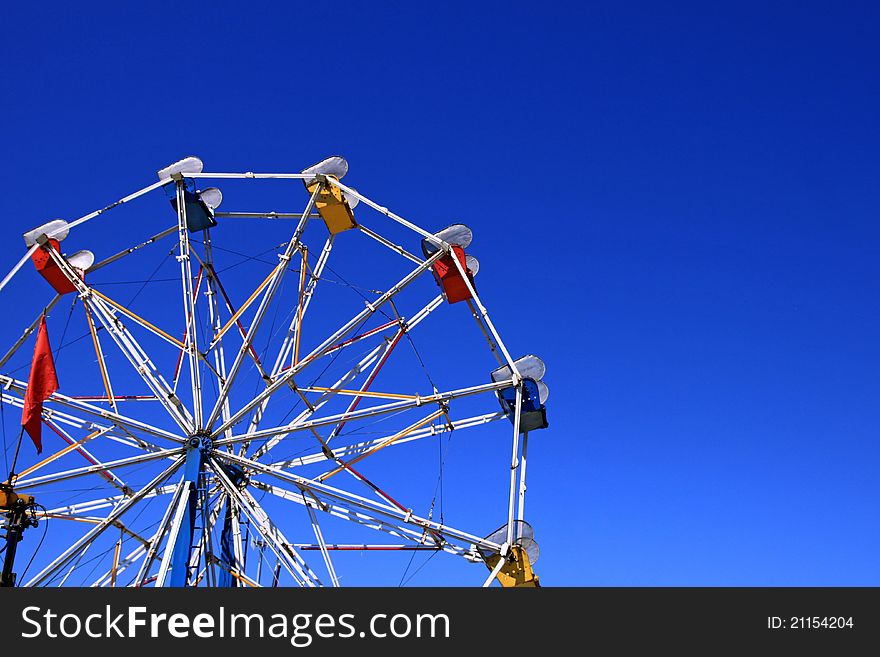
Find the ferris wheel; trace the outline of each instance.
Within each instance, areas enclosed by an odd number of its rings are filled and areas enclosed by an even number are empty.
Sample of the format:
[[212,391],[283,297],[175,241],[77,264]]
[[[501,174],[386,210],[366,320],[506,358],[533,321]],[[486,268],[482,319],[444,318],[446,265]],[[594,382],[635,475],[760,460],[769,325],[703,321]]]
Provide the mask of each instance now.
[[[509,353],[477,289],[479,263],[468,250],[478,241],[464,223],[426,230],[342,182],[349,170],[343,157],[331,157],[298,173],[207,173],[197,157],[187,157],[157,172],[159,181],[75,221],[54,220],[25,232],[22,257],[0,284],[0,306],[18,338],[0,357],[0,396],[8,477],[0,486],[5,544],[3,586],[305,586],[408,583],[426,563],[451,562],[439,570],[441,582],[537,586],[538,545],[525,515],[528,434],[547,427],[545,365],[538,356]],[[486,285],[485,298],[513,293]]]

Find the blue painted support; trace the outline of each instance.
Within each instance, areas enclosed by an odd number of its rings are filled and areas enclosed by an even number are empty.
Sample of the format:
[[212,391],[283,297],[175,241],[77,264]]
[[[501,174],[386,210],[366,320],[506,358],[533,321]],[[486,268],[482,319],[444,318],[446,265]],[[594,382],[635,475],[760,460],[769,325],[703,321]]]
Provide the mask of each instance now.
[[[236,560],[233,545],[233,524],[236,520],[232,511],[232,503],[230,499],[226,508],[223,529],[221,535],[221,553],[220,558],[223,563],[217,582],[218,587],[230,587],[238,585],[227,568],[239,569],[239,565]],[[243,469],[233,464],[222,464],[221,466],[233,485],[240,488],[244,485],[246,479]]]
[[[233,534],[232,530],[233,516],[231,504],[227,504],[223,528],[221,536],[221,559],[226,566],[234,567],[236,563],[233,545]],[[221,567],[217,582],[218,587],[231,587],[235,586],[235,581],[230,572],[225,567]]]
[[174,544],[168,579],[168,587],[185,587],[188,582],[189,559],[191,554],[197,508],[199,479],[205,454],[213,447],[209,438],[196,436],[189,439],[184,470],[184,480],[191,483],[186,494],[186,509]]

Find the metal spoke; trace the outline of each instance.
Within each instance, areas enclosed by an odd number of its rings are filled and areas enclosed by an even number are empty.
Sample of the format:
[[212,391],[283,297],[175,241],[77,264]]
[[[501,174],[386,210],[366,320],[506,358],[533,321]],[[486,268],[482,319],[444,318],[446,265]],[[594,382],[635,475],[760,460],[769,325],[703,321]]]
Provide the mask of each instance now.
[[[502,412],[497,412],[476,416],[462,420],[446,421],[428,426],[418,430],[392,443],[397,446],[414,441],[432,437],[440,434],[445,431],[460,430],[485,424],[505,417]],[[334,455],[342,459],[362,454],[372,448],[383,444],[396,434],[348,445],[340,445],[333,448]],[[268,464],[274,467],[281,468],[301,467],[326,461],[327,457],[323,451]],[[257,460],[256,452],[251,458]]]
[[[219,481],[227,494],[238,502],[239,507],[251,518],[257,530],[283,564],[288,571],[300,585],[312,587],[320,584],[314,574],[304,568],[305,564],[294,551],[286,547],[288,543],[275,524],[271,522],[268,516],[250,495],[234,486],[220,466],[215,461],[208,459]],[[217,455],[228,456],[226,452]]]
[[[137,420],[128,416],[124,416],[77,399],[55,392],[47,398],[47,402],[54,402],[65,407],[80,411],[92,416],[107,420],[119,426],[183,444],[184,440],[179,435]],[[65,422],[85,429],[104,428],[71,415],[44,408],[45,417],[52,418],[56,416],[69,421]],[[26,393],[27,383],[0,374],[0,382],[6,390],[13,390],[23,395]],[[9,398],[4,393],[2,401],[16,405],[23,404],[23,398]]]
[[376,502],[314,480],[299,476],[226,452],[216,452],[215,456],[220,459],[232,462],[245,467],[251,471],[272,476],[287,483],[292,484],[301,490],[308,491],[318,498],[351,505],[359,509],[399,522],[419,527],[427,531],[433,531],[447,537],[491,548],[499,548],[500,546],[484,539],[399,509],[393,506]]
[[356,507],[351,507],[341,502],[330,502],[299,491],[291,491],[274,484],[268,484],[260,480],[251,480],[251,486],[285,500],[297,503],[328,514],[334,517],[377,531],[435,550],[439,549],[445,552],[458,556],[467,556],[473,553],[470,546],[474,545],[491,550],[500,549],[500,545],[480,539],[475,543],[464,541],[460,544],[455,543],[455,536],[438,546],[432,539],[427,545],[429,533],[423,528],[417,528],[385,518],[381,518],[367,510]]
[[411,400],[407,400],[361,409],[348,414],[342,413],[307,421],[291,423],[283,426],[258,431],[248,435],[233,435],[232,437],[215,441],[215,445],[227,445],[249,440],[253,440],[301,431],[335,424],[344,419],[348,421],[378,416],[419,407],[426,404],[447,402],[455,399],[503,389],[511,385],[511,381],[501,381],[462,389],[428,395]]
[[52,484],[101,471],[110,471],[114,469],[162,459],[183,453],[183,448],[176,448],[153,453],[147,454],[106,462],[53,474],[16,481],[16,490],[27,490],[38,486]]

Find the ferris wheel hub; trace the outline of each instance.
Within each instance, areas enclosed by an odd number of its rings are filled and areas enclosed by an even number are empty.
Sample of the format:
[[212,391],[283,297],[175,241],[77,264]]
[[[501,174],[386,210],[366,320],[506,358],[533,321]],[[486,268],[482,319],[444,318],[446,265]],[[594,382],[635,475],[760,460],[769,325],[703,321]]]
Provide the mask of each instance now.
[[210,453],[214,447],[213,442],[209,435],[204,433],[195,433],[188,438],[186,443],[188,450],[197,450],[204,454]]

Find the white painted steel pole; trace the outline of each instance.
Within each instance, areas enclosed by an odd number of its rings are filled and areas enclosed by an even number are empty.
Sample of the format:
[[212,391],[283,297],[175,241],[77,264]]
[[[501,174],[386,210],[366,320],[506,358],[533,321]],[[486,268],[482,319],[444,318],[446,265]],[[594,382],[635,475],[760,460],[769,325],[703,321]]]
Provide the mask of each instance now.
[[113,469],[163,459],[167,456],[183,453],[183,448],[175,448],[153,453],[149,453],[69,470],[62,472],[27,479],[16,482],[15,490],[26,490],[40,485],[51,484],[95,473],[103,470],[112,471]]
[[514,376],[515,381],[519,380],[521,376],[512,358],[489,317],[488,311],[482,303],[467,275],[465,267],[451,251],[450,253],[451,258],[479,311],[480,315],[505,358]]
[[524,520],[524,508],[526,488],[526,466],[527,458],[528,436],[528,430],[523,433],[523,438],[520,469],[519,500],[517,518],[520,520]]
[[161,520],[157,531],[151,539],[150,544],[135,579],[135,586],[140,587],[147,576],[160,546],[163,538],[172,520],[172,515],[177,508],[179,499],[184,488],[183,481],[175,487],[173,496]]
[[521,417],[523,385],[521,380],[516,386],[516,402],[513,427],[513,436],[512,455],[510,467],[510,481],[508,511],[507,544],[513,545],[515,537],[514,525],[516,505],[517,485],[517,471],[519,463],[519,440]]
[[484,588],[489,587],[493,581],[498,575],[505,564],[506,560],[504,556],[499,555],[499,560],[482,586]]
[[196,329],[196,301],[193,294],[192,273],[189,237],[185,204],[185,183],[183,178],[176,181],[179,253],[177,257],[180,266],[181,284],[183,299],[183,316],[185,321],[190,371],[193,412],[193,429],[197,432],[203,428],[201,383],[198,341],[198,333]]
[[[429,395],[411,400],[407,400],[380,405],[347,413],[341,413],[297,424],[293,423],[269,429],[260,430],[251,434],[236,435],[215,441],[215,447],[250,440],[268,437],[283,433],[301,431],[337,423],[341,420],[349,420],[376,416],[417,407],[427,404],[440,403],[460,398],[497,390],[513,385],[510,380],[505,380],[462,389]],[[310,388],[303,388],[304,392]]]
[[[209,318],[212,329],[212,343],[216,341],[213,351],[214,352],[215,368],[222,379],[226,379],[226,372],[225,351],[222,341],[216,339],[222,327],[221,324],[219,304],[217,297],[219,290],[219,281],[215,279],[213,248],[210,229],[205,229],[203,238],[205,254],[204,268],[207,279],[207,289],[206,294],[209,298]],[[228,421],[230,412],[228,396],[224,401],[221,410],[221,417],[224,422]]]
[[292,484],[301,490],[305,489],[315,494],[356,506],[365,510],[385,516],[404,523],[439,533],[445,537],[449,537],[497,550],[500,545],[436,522],[386,504],[382,504],[340,489],[319,482],[282,471],[252,460],[241,457],[229,452],[217,451],[213,456],[219,459],[239,464],[252,471],[261,472]]
[[446,242],[409,221],[398,215],[392,212],[386,207],[382,206],[366,197],[360,193],[337,180],[328,176],[327,181],[332,185],[337,187],[348,195],[357,198],[362,202],[396,222],[406,227],[420,235],[445,251],[449,246]]
[[195,483],[184,478],[181,482],[181,492],[178,498],[177,503],[168,539],[165,548],[155,584],[157,588],[164,587],[169,571],[170,573],[171,563],[183,520],[190,502],[190,489]]

